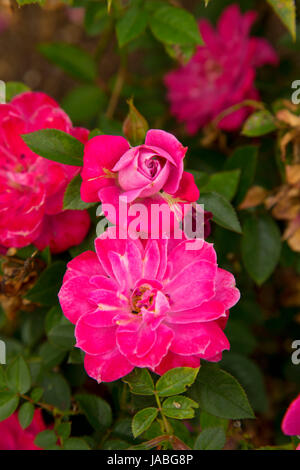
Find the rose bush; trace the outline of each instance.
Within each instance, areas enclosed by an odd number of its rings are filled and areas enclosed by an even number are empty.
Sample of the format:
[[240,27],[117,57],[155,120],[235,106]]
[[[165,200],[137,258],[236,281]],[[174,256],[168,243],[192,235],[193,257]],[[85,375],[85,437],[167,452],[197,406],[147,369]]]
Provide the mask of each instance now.
[[[94,450],[140,450],[211,450],[299,449],[299,334],[300,278],[299,237],[300,100],[297,64],[299,26],[294,2],[277,0],[210,1],[114,0],[110,1],[48,0],[2,2],[0,9],[10,20],[1,32],[0,89],[0,449]],[[10,8],[17,2],[21,8]]]

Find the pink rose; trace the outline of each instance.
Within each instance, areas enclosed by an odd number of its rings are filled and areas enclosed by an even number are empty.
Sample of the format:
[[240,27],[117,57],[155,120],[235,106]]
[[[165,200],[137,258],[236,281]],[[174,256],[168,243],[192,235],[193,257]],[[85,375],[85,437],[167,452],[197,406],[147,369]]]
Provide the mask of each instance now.
[[171,368],[183,366],[199,367],[200,358],[211,361],[220,361],[223,350],[228,350],[230,345],[223,331],[227,321],[229,310],[239,299],[239,293],[233,275],[217,266],[216,254],[212,244],[204,242],[200,249],[187,250],[187,240],[148,240],[146,244],[140,240],[109,239],[110,229],[95,241],[96,253],[88,251],[73,259],[68,266],[59,295],[60,303],[65,316],[76,325],[75,332],[78,347],[85,352],[85,368],[88,374],[99,382],[111,382],[127,374],[135,367],[147,367],[161,375]]
[[[199,28],[205,44],[204,46],[198,46],[195,54],[187,64],[167,74],[165,80],[167,94],[171,107],[171,112],[179,121],[184,122],[189,133],[193,134],[215,118],[224,110],[247,99],[259,100],[259,95],[254,85],[256,69],[265,64],[278,65],[278,57],[271,45],[263,38],[250,38],[249,33],[250,29],[257,16],[255,12],[250,11],[245,14],[241,13],[238,5],[231,5],[225,9],[215,31],[207,20],[199,20]],[[219,122],[219,128],[230,131],[238,129],[249,114],[250,108],[244,107],[228,115]]]
[[36,435],[46,429],[42,416],[41,411],[36,408],[32,422],[25,430],[22,429],[19,422],[17,412],[13,413],[10,417],[5,420],[0,422],[0,450],[40,450],[40,448],[35,445],[34,442]]
[[[290,405],[283,419],[282,424],[282,430],[284,434],[291,436],[300,436],[300,394]],[[300,450],[300,443],[297,447],[297,450]]]
[[[116,208],[116,215],[105,214],[112,223],[123,224],[124,222],[118,218],[119,196],[126,196],[128,203],[143,203],[149,210],[152,203],[159,204],[169,207],[179,205],[185,202],[195,202],[200,196],[192,174],[183,171],[183,161],[187,149],[171,134],[161,130],[149,130],[146,136],[145,144],[131,149],[127,140],[120,136],[103,135],[92,138],[85,146],[83,170],[81,174],[82,178],[81,195],[82,199],[87,202],[93,202],[100,201],[106,204],[113,204]],[[149,218],[149,227],[152,222]]]
[[90,225],[89,214],[85,211],[63,211],[63,197],[67,186],[73,177],[80,172],[80,167],[65,165],[51,161],[34,154],[22,140],[21,135],[27,133],[47,128],[55,128],[71,134],[83,142],[87,141],[88,131],[81,128],[74,128],[69,118],[53,99],[43,93],[31,92],[26,92],[17,96],[8,104],[0,104],[0,244],[6,247],[14,247],[19,248],[33,243],[41,250],[50,245],[51,251],[57,253],[81,242],[87,233]]

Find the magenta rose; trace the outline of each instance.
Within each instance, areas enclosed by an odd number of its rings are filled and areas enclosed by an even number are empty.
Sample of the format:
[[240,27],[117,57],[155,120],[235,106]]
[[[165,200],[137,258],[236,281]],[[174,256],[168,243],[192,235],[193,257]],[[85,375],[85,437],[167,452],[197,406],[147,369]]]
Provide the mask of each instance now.
[[32,152],[22,139],[21,135],[42,129],[51,128],[59,129],[76,137],[83,143],[87,142],[88,130],[80,128],[74,128],[69,118],[53,99],[43,93],[33,92],[26,92],[17,96],[8,104],[0,104],[0,246],[21,248],[32,243],[40,250],[49,245],[52,252],[57,253],[81,242],[89,230],[90,218],[86,211],[63,210],[63,197],[67,186],[73,177],[80,172],[80,167],[60,164],[41,157]]
[[[197,201],[199,193],[192,174],[183,171],[183,162],[187,149],[171,134],[161,130],[149,130],[146,136],[145,144],[131,148],[126,139],[120,136],[103,135],[92,138],[85,146],[84,159],[84,165],[82,173],[81,198],[87,202],[93,202],[100,201],[106,204],[112,204],[118,209],[119,196],[126,196],[129,204],[134,202],[142,203],[149,209],[152,203],[168,205],[174,213],[174,207],[183,203]],[[106,215],[112,223],[123,224],[118,218],[118,210],[115,217]]]
[[[283,419],[282,424],[282,430],[284,434],[291,436],[300,436],[300,394],[290,405]],[[300,443],[297,447],[297,450],[300,450]]]
[[10,417],[0,422],[0,450],[40,450],[40,448],[35,445],[34,441],[38,433],[47,430],[43,420],[42,415],[40,410],[36,409],[34,413],[33,419],[31,423],[27,428],[23,430],[19,422],[17,412],[13,413]]
[[[259,100],[259,95],[254,84],[257,68],[265,64],[277,65],[278,61],[277,55],[267,40],[262,38],[250,37],[249,32],[251,27],[257,16],[253,10],[242,15],[238,5],[231,5],[225,9],[215,31],[207,20],[199,20],[199,28],[204,42],[204,46],[198,46],[195,54],[187,64],[167,74],[165,78],[168,99],[171,106],[171,113],[181,122],[185,123],[188,133],[193,134],[217,117],[221,112],[247,99]],[[229,131],[237,130],[246,118],[250,111],[250,107],[244,107],[223,118],[218,124],[220,128]]]
[[186,240],[157,240],[149,239],[147,243],[137,240],[109,239],[111,228],[95,241],[96,252],[88,251],[75,258],[69,263],[59,295],[59,299],[64,314],[75,326],[76,345],[85,352],[85,368],[88,374],[99,382],[111,382],[127,374],[135,367],[147,367],[159,374],[175,367],[187,366],[198,368],[201,360],[220,361],[223,350],[228,350],[230,345],[223,331],[225,327],[230,309],[239,299],[239,292],[235,285],[235,280],[232,274],[218,267],[215,251],[212,244],[204,242],[192,250],[187,249],[187,244],[196,243]]

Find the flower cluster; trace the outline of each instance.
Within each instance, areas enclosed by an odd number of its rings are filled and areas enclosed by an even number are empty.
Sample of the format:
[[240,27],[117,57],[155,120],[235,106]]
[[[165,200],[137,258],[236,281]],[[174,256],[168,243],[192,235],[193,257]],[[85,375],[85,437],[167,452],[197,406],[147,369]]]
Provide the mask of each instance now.
[[17,96],[8,104],[0,104],[0,246],[21,248],[32,243],[41,250],[49,245],[52,252],[57,253],[81,242],[87,233],[90,225],[89,214],[85,211],[63,210],[63,197],[67,186],[71,179],[80,172],[80,168],[51,161],[41,157],[32,152],[22,139],[22,134],[48,128],[55,128],[71,134],[83,143],[87,142],[88,130],[81,128],[74,128],[69,118],[53,99],[43,93],[33,92],[26,92]]
[[[76,325],[75,333],[77,344],[85,353],[85,367],[89,375],[99,381],[113,381],[127,374],[135,367],[147,367],[160,374],[174,367],[186,366],[198,367],[202,358],[212,361],[219,361],[223,350],[229,349],[229,343],[223,331],[228,317],[228,310],[239,300],[239,292],[235,287],[234,277],[217,266],[216,254],[212,245],[202,240],[200,244],[191,251],[186,247],[190,242],[183,233],[180,240],[173,237],[146,240],[113,238],[111,228],[95,241],[96,252],[85,252],[70,262],[59,295],[60,302],[65,316]],[[104,135],[90,139],[85,148],[81,193],[83,199],[88,202],[97,200],[117,206],[117,201],[121,194],[126,196],[131,204],[136,199],[148,207],[159,201],[164,201],[164,194],[176,201],[195,201],[199,194],[192,175],[183,171],[183,160],[186,150],[174,136],[161,130],[150,130],[147,134],[145,144],[132,149],[124,138]],[[117,218],[111,222],[120,223],[119,214],[116,210]]]
[[[249,99],[256,100],[260,97],[254,85],[256,69],[265,64],[277,65],[278,61],[276,53],[267,41],[263,38],[249,37],[249,31],[256,18],[256,12],[250,11],[243,15],[237,5],[232,5],[225,9],[219,21],[216,32],[207,20],[199,20],[199,28],[205,45],[198,47],[196,53],[188,63],[167,74],[165,78],[172,113],[180,121],[185,123],[189,133],[193,134],[228,108]],[[249,113],[249,107],[242,107],[223,118],[218,124],[220,128],[229,131],[239,128]]]

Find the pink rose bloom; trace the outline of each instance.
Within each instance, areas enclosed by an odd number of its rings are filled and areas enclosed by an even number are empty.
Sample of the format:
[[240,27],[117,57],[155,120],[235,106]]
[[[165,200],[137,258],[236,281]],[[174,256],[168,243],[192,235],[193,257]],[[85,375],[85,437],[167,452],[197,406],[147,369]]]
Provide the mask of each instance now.
[[17,412],[14,413],[9,417],[5,420],[0,422],[0,450],[40,450],[40,448],[35,445],[34,442],[36,435],[46,429],[42,416],[40,409],[36,409],[34,415],[32,422],[25,430],[22,429],[18,419],[18,416]]
[[[300,436],[300,394],[290,405],[283,419],[282,424],[282,430],[284,434],[291,436]],[[297,447],[297,450],[300,450],[300,443]]]
[[63,210],[63,197],[67,186],[73,177],[80,172],[80,167],[65,165],[40,157],[31,151],[21,138],[22,134],[48,128],[55,128],[71,134],[83,143],[87,141],[88,131],[81,128],[74,128],[69,118],[53,99],[43,93],[33,92],[26,92],[17,96],[8,104],[0,104],[0,244],[6,247],[23,247],[33,243],[40,251],[49,245],[52,252],[57,253],[63,251],[72,246],[81,243],[89,229],[90,223],[89,214],[85,211]]
[[[193,134],[220,114],[224,110],[247,99],[259,100],[259,96],[254,84],[256,68],[266,64],[276,65],[278,61],[277,55],[269,43],[264,39],[249,36],[250,29],[257,16],[254,11],[250,11],[245,14],[241,13],[238,5],[232,5],[225,9],[215,30],[207,20],[199,20],[199,28],[205,45],[197,47],[196,53],[187,64],[167,74],[165,78],[165,83],[168,91],[167,95],[171,106],[171,112],[179,121],[184,122],[189,133]],[[249,113],[250,109],[245,107],[228,115],[219,122],[219,128],[230,131],[238,129]]]
[[156,240],[150,239],[144,243],[139,239],[135,240],[130,239],[124,240],[109,238],[111,228],[95,241],[96,253],[91,251],[84,252],[69,263],[59,295],[60,303],[65,316],[75,325],[76,346],[85,352],[85,368],[89,376],[99,381],[110,382],[128,374],[134,367],[149,368],[160,375],[172,368],[184,366],[199,367],[201,358],[211,361],[220,361],[222,351],[231,348],[223,331],[228,317],[229,310],[239,299],[239,292],[235,285],[235,280],[232,274],[218,267],[215,251],[212,244],[203,241],[201,248],[192,250],[187,249],[187,243],[195,243],[187,240]]
[[[145,144],[131,148],[126,139],[120,136],[103,135],[92,138],[85,146],[83,170],[81,174],[83,180],[81,188],[81,196],[84,201],[89,202],[101,201],[102,203],[114,205],[118,209],[119,197],[123,196],[127,198],[128,204],[135,203],[143,203],[150,215],[150,204],[160,204],[168,207],[172,206],[171,212],[176,213],[176,205],[180,205],[185,202],[195,202],[199,197],[199,191],[194,181],[193,175],[183,171],[183,161],[187,149],[171,134],[161,130],[149,130],[146,136]],[[112,223],[122,225],[125,221],[118,219],[118,210],[115,215],[105,214]],[[147,227],[151,226],[150,219]]]

